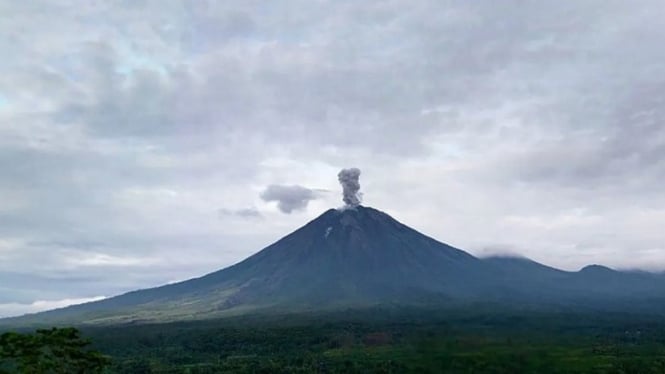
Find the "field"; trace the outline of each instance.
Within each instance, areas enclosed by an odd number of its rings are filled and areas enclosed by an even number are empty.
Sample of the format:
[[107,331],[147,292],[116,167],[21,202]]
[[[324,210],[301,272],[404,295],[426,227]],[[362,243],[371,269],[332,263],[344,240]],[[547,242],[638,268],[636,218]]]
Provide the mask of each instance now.
[[458,311],[454,312],[377,310],[310,315],[256,316],[231,319],[181,323],[85,328],[84,335],[92,339],[95,348],[112,357],[110,372],[127,373],[473,373],[665,373],[665,321],[662,317],[591,313],[536,312]]

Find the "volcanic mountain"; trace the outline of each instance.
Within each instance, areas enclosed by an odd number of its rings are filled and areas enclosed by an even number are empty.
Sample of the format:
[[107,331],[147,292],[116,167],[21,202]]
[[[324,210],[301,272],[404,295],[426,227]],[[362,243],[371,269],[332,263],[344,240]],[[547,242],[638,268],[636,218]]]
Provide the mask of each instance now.
[[483,302],[501,303],[507,305],[548,305],[612,307],[640,304],[634,301],[662,299],[665,294],[665,278],[656,274],[635,272],[620,272],[598,266],[590,266],[578,272],[561,271],[522,258],[497,258],[481,259],[419,233],[378,210],[362,206],[339,210],[331,209],[309,223],[240,263],[199,278],[155,288],[136,291],[99,301],[17,318],[9,320],[19,323],[113,323],[207,318],[251,312],[332,310],[384,305],[435,306]]

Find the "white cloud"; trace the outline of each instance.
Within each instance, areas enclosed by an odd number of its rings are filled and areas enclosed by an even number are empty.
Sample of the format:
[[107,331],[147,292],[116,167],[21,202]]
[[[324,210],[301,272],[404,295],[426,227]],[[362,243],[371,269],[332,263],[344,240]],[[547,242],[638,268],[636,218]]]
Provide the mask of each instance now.
[[65,254],[68,263],[74,266],[124,266],[124,267],[141,265],[142,266],[148,266],[154,263],[154,259],[135,257],[127,257],[115,256],[102,253],[89,253],[78,251],[76,252]]
[[96,296],[98,297],[80,298],[74,298],[58,300],[38,300],[31,303],[24,304],[20,303],[6,303],[4,304],[0,303],[0,318],[7,317],[18,316],[26,314],[55,309],[78,304],[101,300],[105,298],[104,296]]

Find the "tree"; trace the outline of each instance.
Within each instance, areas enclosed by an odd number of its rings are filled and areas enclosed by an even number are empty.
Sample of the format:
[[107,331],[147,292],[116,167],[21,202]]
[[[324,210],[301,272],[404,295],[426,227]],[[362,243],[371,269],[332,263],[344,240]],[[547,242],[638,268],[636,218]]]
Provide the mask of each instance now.
[[0,335],[0,373],[14,373],[18,372],[27,374],[74,373],[100,373],[110,363],[110,359],[100,353],[89,348],[90,341],[81,338],[78,330],[74,328],[39,329],[33,334],[23,334],[10,332]]

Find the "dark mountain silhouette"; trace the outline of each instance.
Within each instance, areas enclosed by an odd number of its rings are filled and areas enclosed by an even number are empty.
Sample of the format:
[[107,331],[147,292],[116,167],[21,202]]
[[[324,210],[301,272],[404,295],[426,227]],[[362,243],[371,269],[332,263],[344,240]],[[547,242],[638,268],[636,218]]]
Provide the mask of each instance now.
[[329,210],[299,229],[236,265],[195,279],[150,289],[136,291],[104,300],[7,320],[14,323],[113,323],[206,318],[260,311],[304,311],[358,308],[380,305],[434,306],[461,305],[468,303],[497,303],[514,307],[530,306],[589,307],[640,310],[665,296],[665,278],[651,273],[621,272],[596,265],[586,267],[578,272],[568,272],[552,268],[524,258],[498,257],[481,259],[426,236],[402,224],[383,212],[368,207],[359,206],[344,210]]

